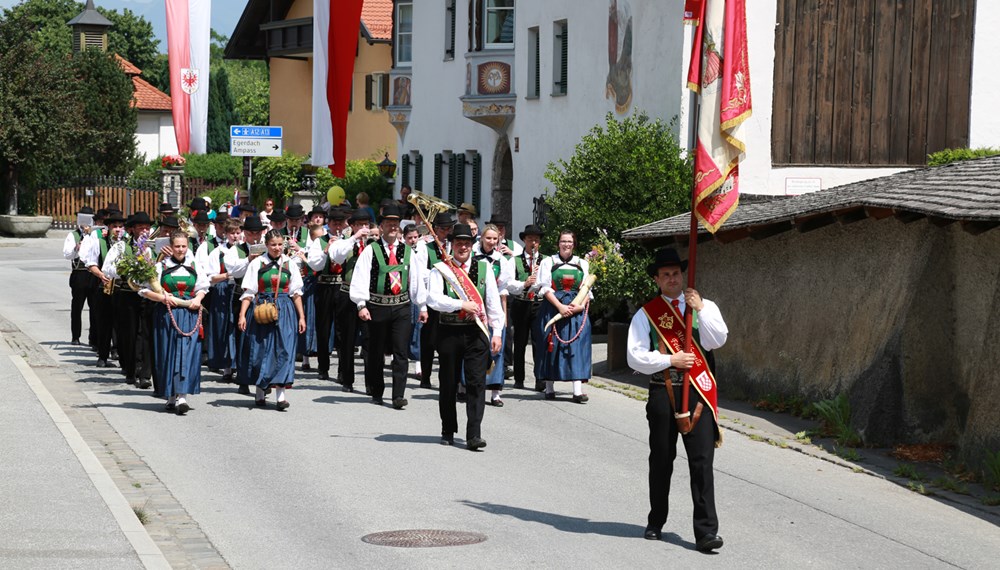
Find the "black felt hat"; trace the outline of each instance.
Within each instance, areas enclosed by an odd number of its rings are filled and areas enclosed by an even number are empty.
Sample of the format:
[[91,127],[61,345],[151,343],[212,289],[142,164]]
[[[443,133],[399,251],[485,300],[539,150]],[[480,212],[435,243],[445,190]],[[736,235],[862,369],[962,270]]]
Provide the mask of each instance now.
[[197,224],[207,224],[212,222],[208,217],[207,212],[203,210],[199,210],[196,214],[192,219],[192,223]]
[[152,221],[149,216],[145,211],[139,211],[132,214],[127,221],[126,226],[133,226],[138,224],[142,224],[151,225]]
[[682,272],[686,270],[688,264],[687,260],[681,260],[676,250],[672,248],[663,248],[656,252],[653,262],[647,265],[647,272],[651,277],[655,277],[659,268],[673,266],[679,266]]
[[473,240],[474,238],[472,234],[471,227],[469,224],[458,223],[454,225],[450,237],[452,241],[459,239],[464,239]]
[[522,241],[526,235],[535,235],[540,237],[544,237],[545,233],[538,225],[530,224],[525,227],[524,231],[520,232],[519,237]]
[[307,217],[310,218],[315,215],[321,215],[325,218],[328,216],[327,211],[323,209],[317,205],[313,207],[313,209],[309,212]]
[[160,226],[170,228],[179,228],[179,224],[178,219],[174,216],[165,216],[160,223]]
[[229,218],[228,213],[224,212],[218,212],[212,223],[221,224],[226,222]]
[[239,209],[241,213],[257,214],[257,208],[252,205],[248,204],[239,206]]
[[114,211],[109,211],[108,215],[104,219],[106,225],[109,225],[113,223],[123,223],[126,221],[121,212],[116,210],[112,210]]
[[378,220],[380,224],[384,220],[401,220],[403,212],[401,207],[395,202],[387,205],[383,208]]
[[284,211],[279,209],[276,209],[270,214],[269,219],[272,222],[284,222],[288,219]]
[[175,212],[176,210],[169,202],[164,202],[159,205],[158,209],[158,213],[162,213],[160,214],[171,212]]
[[359,222],[369,222],[370,218],[369,214],[363,210],[355,210],[348,219],[349,223],[353,224]]
[[441,212],[436,215],[432,222],[433,226],[446,227],[450,227],[456,225],[456,219],[452,215],[445,212]]
[[332,207],[328,213],[328,218],[332,221],[340,221],[347,220],[351,216],[351,212],[349,209],[340,207]]
[[244,231],[262,231],[265,229],[262,222],[258,216],[251,216],[244,221],[243,228]]
[[191,201],[188,208],[192,211],[198,211],[207,210],[208,207],[204,199],[200,197],[194,197]]
[[304,209],[301,204],[292,204],[286,208],[285,213],[288,219],[293,219],[302,218],[305,214]]
[[88,214],[93,215],[94,211],[92,207],[88,206],[83,206],[78,213],[78,214],[82,214],[86,215]]

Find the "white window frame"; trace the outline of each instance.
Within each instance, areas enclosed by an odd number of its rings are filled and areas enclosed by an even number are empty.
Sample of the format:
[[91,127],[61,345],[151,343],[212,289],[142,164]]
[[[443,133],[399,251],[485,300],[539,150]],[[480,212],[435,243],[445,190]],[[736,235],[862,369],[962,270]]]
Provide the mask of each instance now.
[[[401,1],[396,4],[396,9],[394,27],[394,40],[393,44],[396,67],[412,67],[413,43],[413,5],[412,1]],[[405,8],[409,13],[410,30],[405,32],[401,31],[402,13]],[[402,40],[404,37],[408,39],[410,59],[402,60],[400,56],[404,42]]]
[[[516,2],[512,0],[513,5],[509,7],[503,7],[491,6],[491,4],[498,0],[485,0],[483,3],[483,24],[482,22],[483,45],[484,49],[512,49],[514,46],[514,32],[513,28],[516,24]],[[511,42],[489,42],[488,39],[489,32],[488,27],[490,20],[489,16],[491,12],[496,12],[499,11],[509,11],[514,19],[512,25]]]

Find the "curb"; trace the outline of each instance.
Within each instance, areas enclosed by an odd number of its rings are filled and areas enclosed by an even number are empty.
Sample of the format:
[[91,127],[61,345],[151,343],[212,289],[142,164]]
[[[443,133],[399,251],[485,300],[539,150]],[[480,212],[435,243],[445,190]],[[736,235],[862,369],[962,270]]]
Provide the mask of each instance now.
[[162,552],[139,521],[132,508],[80,434],[27,362],[20,355],[8,355],[22,375],[65,439],[106,504],[145,568],[154,570],[171,568]]

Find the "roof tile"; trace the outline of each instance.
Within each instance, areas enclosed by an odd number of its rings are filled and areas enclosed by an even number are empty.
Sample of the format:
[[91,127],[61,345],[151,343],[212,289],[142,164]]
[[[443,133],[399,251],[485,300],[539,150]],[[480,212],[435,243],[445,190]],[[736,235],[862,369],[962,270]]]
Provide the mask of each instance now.
[[364,0],[362,11],[362,20],[369,31],[373,39],[386,40],[391,40],[392,36],[392,26],[393,4],[393,0]]

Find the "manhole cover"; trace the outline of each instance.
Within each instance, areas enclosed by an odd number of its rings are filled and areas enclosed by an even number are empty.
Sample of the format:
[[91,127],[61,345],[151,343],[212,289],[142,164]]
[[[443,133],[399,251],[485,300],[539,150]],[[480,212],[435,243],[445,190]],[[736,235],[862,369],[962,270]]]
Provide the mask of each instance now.
[[456,546],[475,544],[485,541],[487,536],[479,533],[458,531],[423,529],[415,530],[402,530],[373,533],[362,537],[362,541],[370,544],[386,546],[414,548]]

